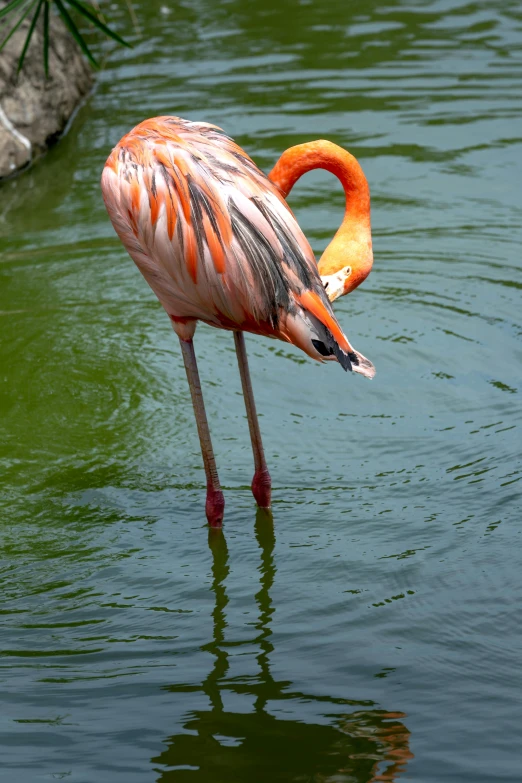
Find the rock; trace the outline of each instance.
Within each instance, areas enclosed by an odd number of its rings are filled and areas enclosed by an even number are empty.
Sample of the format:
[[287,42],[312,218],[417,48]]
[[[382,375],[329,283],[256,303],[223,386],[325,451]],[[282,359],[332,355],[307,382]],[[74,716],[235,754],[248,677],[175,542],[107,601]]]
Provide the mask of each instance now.
[[[30,23],[31,12],[0,54],[0,179],[8,176],[27,165],[50,146],[60,136],[79,103],[92,86],[93,76],[90,67],[76,43],[62,22],[51,10],[50,18],[49,77],[45,77],[43,62],[43,11],[40,16],[24,61],[22,71],[17,75],[18,60],[23,47]],[[0,41],[5,37],[18,18],[21,11],[17,10],[0,22]],[[0,0],[0,8],[5,6],[9,0]]]

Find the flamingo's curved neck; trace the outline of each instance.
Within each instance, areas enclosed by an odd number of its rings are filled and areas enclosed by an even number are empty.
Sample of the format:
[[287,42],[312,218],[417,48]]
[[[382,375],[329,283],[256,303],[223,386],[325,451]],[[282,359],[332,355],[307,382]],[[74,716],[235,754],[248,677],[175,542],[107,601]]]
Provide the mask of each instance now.
[[319,262],[319,271],[322,276],[334,275],[349,266],[350,272],[340,293],[347,293],[359,285],[369,274],[373,262],[371,238],[370,211],[370,195],[368,183],[360,165],[352,155],[340,147],[326,140],[319,140],[292,147],[285,151],[269,175],[269,179],[277,185],[285,199],[296,181],[304,174],[314,169],[322,168],[337,176],[343,186],[346,197],[346,208],[342,224],[333,239],[324,252]]

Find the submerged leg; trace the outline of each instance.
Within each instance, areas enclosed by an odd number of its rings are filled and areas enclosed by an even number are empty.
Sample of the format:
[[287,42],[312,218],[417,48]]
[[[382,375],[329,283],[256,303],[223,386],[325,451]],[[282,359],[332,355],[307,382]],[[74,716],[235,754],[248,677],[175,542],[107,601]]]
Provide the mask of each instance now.
[[193,404],[205,470],[207,483],[206,514],[209,525],[213,527],[221,527],[223,519],[225,503],[218,476],[204,404],[195,353],[192,339],[184,340],[180,338],[180,343]]
[[271,501],[271,479],[267,468],[253,393],[246,350],[244,334],[240,331],[234,331],[234,338],[247,414],[255,466],[255,472],[251,487],[255,499],[259,507],[269,509]]

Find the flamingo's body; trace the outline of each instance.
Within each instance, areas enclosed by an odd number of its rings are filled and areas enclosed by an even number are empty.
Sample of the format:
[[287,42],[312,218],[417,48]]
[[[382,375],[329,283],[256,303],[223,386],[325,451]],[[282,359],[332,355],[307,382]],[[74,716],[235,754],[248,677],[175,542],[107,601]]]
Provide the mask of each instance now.
[[[260,505],[270,505],[270,479],[265,464],[248,371],[243,334],[244,330],[291,342],[317,361],[336,360],[345,368],[373,378],[374,366],[352,347],[335,318],[323,283],[329,284],[331,299],[351,289],[346,281],[356,267],[349,254],[357,255],[367,274],[371,265],[371,238],[369,232],[369,193],[367,224],[357,235],[357,220],[344,236],[340,230],[334,241],[343,246],[343,258],[336,271],[335,263],[326,264],[322,282],[312,250],[283,197],[303,171],[317,167],[317,150],[312,149],[308,162],[292,148],[285,153],[271,174],[274,184],[263,174],[240,147],[215,126],[169,117],[160,117],[142,122],[120,141],[107,160],[102,177],[103,195],[114,229],[167,312],[180,339],[196,413],[208,483],[207,512],[211,524],[221,524],[224,503],[217,476],[201,394],[192,340],[198,319],[218,328],[234,330],[256,462],[253,491]],[[328,142],[313,142],[306,151],[319,144],[351,156]],[[343,178],[333,164],[324,166]],[[362,282],[354,276],[352,288]],[[348,203],[351,188],[345,183]]]

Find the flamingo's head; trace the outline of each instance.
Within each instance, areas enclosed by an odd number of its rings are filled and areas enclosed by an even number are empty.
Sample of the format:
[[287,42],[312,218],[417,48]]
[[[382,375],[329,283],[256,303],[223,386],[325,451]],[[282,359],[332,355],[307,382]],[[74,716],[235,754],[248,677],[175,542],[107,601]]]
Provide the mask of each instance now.
[[[356,253],[343,254],[343,261],[351,261],[342,266],[340,258],[334,265],[330,256],[328,264],[324,263],[326,252],[321,259],[319,266],[319,270],[323,284],[330,302],[334,301],[338,298],[351,292],[363,282],[371,271],[373,260],[371,242],[365,247],[358,247]],[[351,252],[356,248],[350,247]]]

